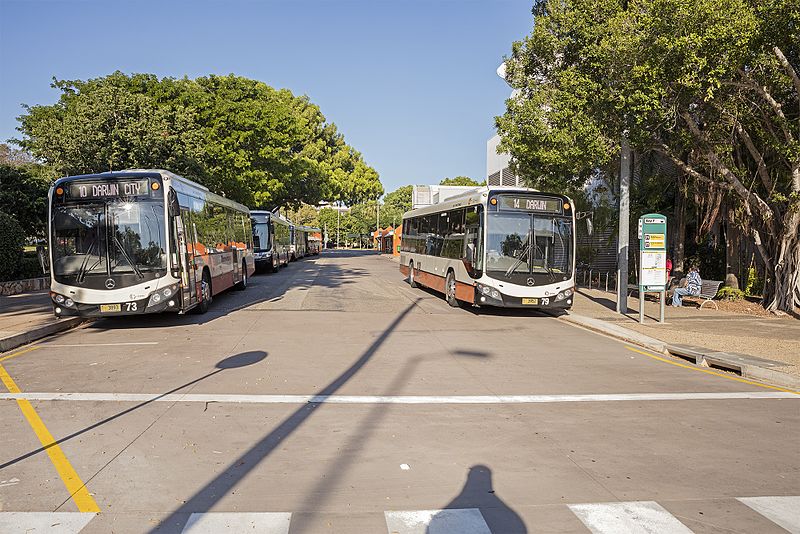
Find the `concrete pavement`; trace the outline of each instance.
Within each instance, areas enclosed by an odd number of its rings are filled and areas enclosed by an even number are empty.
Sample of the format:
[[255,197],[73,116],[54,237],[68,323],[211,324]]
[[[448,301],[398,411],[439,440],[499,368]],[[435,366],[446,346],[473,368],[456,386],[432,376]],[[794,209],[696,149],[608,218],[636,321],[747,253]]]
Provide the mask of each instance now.
[[[340,251],[295,263],[276,274],[253,277],[249,289],[216,297],[209,315],[104,319],[44,342],[28,353],[0,355],[0,364],[20,393],[0,395],[0,420],[5,430],[0,458],[0,523],[17,527],[56,519],[74,532],[223,532],[227,523],[235,532],[253,524],[269,533],[360,532],[621,532],[648,524],[664,532],[778,532],[799,527],[800,468],[795,445],[800,437],[800,395],[672,365],[641,350],[531,311],[450,309],[437,294],[407,287],[394,264],[374,256]],[[44,448],[20,402],[29,402],[101,512],[85,512],[65,488],[62,469]]]

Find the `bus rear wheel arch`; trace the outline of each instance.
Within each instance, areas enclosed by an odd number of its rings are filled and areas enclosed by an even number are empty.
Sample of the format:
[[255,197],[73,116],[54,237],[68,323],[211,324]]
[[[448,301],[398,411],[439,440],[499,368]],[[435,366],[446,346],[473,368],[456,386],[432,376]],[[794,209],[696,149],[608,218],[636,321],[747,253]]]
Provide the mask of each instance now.
[[409,262],[409,269],[408,282],[411,288],[415,288],[419,287],[419,286],[415,279],[414,263],[413,260]]
[[243,259],[241,265],[241,275],[242,277],[240,281],[234,286],[236,290],[245,290],[247,286],[248,282],[247,265],[246,260]]

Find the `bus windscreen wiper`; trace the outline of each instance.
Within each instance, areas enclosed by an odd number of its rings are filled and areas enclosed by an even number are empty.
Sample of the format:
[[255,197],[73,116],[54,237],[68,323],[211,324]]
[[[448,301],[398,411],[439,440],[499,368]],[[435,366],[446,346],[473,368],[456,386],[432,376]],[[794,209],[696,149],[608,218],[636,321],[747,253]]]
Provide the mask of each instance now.
[[[555,281],[556,279],[554,272],[551,267],[550,267],[545,263],[544,262],[543,266],[552,281]],[[537,245],[535,245],[538,252],[540,253],[543,260],[545,259],[544,251]]]
[[88,269],[86,268],[88,264],[90,258],[95,248],[97,243],[96,237],[91,243],[88,249],[82,262],[76,277],[76,282],[80,283],[84,281],[87,272],[92,270],[100,263],[100,259],[92,265],[92,267]]
[[527,244],[523,249],[521,253],[513,265],[506,271],[505,276],[509,278],[516,268],[525,261],[529,261],[523,258],[529,257],[530,253],[531,246],[530,231],[527,236]]
[[114,235],[113,238],[115,244],[126,260],[127,260],[137,276],[141,279],[145,277],[143,274],[127,253],[116,235]]

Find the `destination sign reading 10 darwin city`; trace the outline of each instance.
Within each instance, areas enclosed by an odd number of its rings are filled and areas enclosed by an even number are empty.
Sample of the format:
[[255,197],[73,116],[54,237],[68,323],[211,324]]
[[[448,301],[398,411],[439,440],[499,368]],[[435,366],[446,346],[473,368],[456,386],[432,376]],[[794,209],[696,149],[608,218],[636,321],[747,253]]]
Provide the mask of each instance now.
[[533,211],[553,213],[562,213],[562,201],[559,199],[536,197],[511,195],[503,195],[499,197],[499,207],[504,210],[512,210]]
[[70,197],[76,199],[126,197],[149,196],[149,180],[143,180],[118,181],[110,182],[84,182],[72,183],[69,187]]

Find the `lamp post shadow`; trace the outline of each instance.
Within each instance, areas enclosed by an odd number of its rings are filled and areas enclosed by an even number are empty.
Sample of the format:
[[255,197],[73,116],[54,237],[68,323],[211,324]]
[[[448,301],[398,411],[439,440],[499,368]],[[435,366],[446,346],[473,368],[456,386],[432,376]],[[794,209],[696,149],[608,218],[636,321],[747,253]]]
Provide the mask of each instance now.
[[[465,483],[460,493],[446,505],[444,509],[432,517],[426,530],[426,534],[455,534],[452,511],[457,510],[478,510],[490,532],[494,534],[527,534],[528,530],[520,516],[499,497],[495,493],[492,482],[492,472],[490,468],[484,465],[474,465],[470,469]],[[486,534],[486,529],[480,521],[470,519],[467,525],[458,525],[458,534]]]

